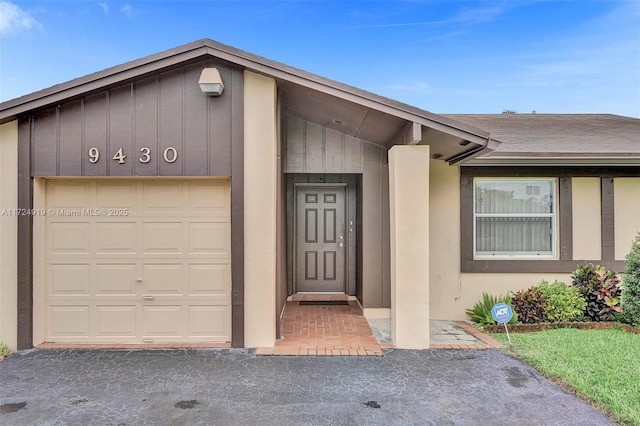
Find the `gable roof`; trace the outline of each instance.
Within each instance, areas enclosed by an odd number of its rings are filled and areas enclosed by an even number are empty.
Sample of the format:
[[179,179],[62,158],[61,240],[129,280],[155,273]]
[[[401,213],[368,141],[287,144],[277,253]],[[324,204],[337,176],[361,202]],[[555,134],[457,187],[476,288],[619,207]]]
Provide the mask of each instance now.
[[486,114],[482,115],[451,114],[447,117],[490,131],[492,138],[502,142],[495,150],[475,159],[472,163],[487,164],[494,162],[519,160],[540,161],[547,163],[593,163],[611,164],[614,160],[616,164],[640,164],[640,119],[608,114]]
[[[97,72],[20,97],[0,103],[0,123],[7,122],[31,111],[60,103],[69,99],[131,81],[164,70],[208,57],[215,57],[244,68],[274,78],[288,103],[287,107],[294,112],[298,111],[310,119],[356,137],[387,145],[406,139],[405,133],[414,138],[408,142],[416,142],[416,134],[426,135],[427,143],[445,147],[453,154],[449,158],[456,161],[488,151],[499,144],[490,140],[489,133],[476,127],[341,83],[294,68],[208,39],[198,41]],[[418,134],[412,123],[425,127]],[[457,145],[461,141],[469,141],[469,144]],[[329,116],[341,112],[341,117]],[[326,105],[329,98],[333,104]]]

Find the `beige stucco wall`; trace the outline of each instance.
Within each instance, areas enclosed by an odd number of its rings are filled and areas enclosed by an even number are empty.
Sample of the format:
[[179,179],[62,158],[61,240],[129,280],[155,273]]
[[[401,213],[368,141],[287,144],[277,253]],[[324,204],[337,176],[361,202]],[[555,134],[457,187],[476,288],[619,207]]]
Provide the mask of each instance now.
[[245,347],[274,346],[276,333],[276,231],[277,185],[276,80],[245,70],[244,75],[244,225],[245,283],[244,304],[245,336]]
[[460,279],[460,218],[459,171],[458,167],[450,166],[443,161],[430,160],[430,231],[429,238],[431,250],[430,255],[430,289],[431,311],[430,315],[432,319],[464,319],[464,308],[459,300],[461,296]]
[[17,120],[0,125],[0,340],[5,342],[11,349],[15,350],[17,346],[17,218],[14,210],[17,209],[17,165],[18,129]]
[[573,234],[573,259],[580,260],[593,260],[601,258],[601,182],[599,177],[585,177],[583,178],[572,178],[572,212]]
[[614,181],[614,209],[615,237],[615,260],[624,260],[631,247],[632,240],[640,230],[640,178],[616,178]]
[[394,146],[389,151],[389,177],[391,284],[391,337],[395,348],[412,349],[424,349],[429,347],[429,261],[429,219],[429,146],[419,146]]
[[511,274],[507,273],[460,273],[460,194],[459,190],[460,180],[458,167],[447,165],[444,161],[431,160],[430,171],[430,224],[429,228],[430,254],[430,319],[468,320],[465,310],[471,307],[481,299],[483,291],[495,295],[500,295],[526,288],[544,279],[551,282],[557,280],[571,283],[570,274],[532,273]]

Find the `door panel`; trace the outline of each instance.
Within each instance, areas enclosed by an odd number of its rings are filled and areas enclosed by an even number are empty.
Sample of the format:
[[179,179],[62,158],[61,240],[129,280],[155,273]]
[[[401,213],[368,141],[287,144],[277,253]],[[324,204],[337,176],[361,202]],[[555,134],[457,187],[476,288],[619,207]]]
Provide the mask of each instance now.
[[296,186],[296,228],[295,232],[296,274],[296,292],[345,292],[345,253],[346,249],[345,218],[345,185],[303,186]]

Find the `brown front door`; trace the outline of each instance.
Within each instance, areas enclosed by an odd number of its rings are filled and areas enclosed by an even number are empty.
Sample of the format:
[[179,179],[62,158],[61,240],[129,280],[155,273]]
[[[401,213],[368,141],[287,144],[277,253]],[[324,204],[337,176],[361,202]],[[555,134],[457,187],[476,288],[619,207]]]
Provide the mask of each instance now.
[[296,184],[295,262],[296,292],[345,292],[345,253],[346,249],[345,218],[345,185],[339,184],[314,185]]

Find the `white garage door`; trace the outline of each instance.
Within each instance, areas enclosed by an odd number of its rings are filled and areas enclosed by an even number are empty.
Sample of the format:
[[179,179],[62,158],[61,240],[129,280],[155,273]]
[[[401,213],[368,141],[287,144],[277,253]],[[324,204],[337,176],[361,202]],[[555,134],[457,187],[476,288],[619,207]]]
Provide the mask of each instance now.
[[46,185],[45,266],[44,273],[45,341],[99,343],[222,342],[231,341],[230,192],[229,180],[107,180],[77,180],[48,180]]

